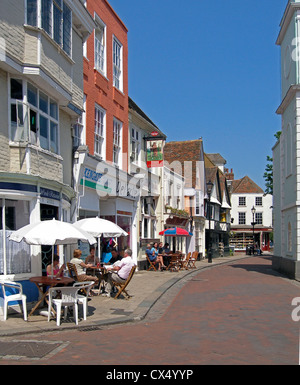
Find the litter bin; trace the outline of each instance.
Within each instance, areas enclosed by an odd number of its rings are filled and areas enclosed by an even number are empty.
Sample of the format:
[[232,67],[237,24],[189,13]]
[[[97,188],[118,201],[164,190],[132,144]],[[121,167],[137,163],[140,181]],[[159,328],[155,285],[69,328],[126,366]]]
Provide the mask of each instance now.
[[246,246],[246,255],[251,255],[251,247],[250,246]]

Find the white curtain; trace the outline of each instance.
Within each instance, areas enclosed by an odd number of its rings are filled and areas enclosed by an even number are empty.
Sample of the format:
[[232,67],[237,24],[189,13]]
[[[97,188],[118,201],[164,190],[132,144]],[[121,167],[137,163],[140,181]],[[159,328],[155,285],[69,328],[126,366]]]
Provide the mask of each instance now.
[[6,274],[10,274],[31,273],[30,247],[27,243],[23,241],[19,243],[18,242],[10,241],[7,237],[14,232],[6,229],[6,272],[4,272],[4,263],[3,240],[3,230],[0,230],[0,275]]

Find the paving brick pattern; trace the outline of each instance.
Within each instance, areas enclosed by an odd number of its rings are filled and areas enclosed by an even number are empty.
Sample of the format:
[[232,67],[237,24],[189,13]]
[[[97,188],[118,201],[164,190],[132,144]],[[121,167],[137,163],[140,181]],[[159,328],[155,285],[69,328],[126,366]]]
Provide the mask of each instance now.
[[[117,365],[121,363],[125,365],[135,364],[168,365],[298,365],[299,323],[293,321],[291,317],[292,308],[291,301],[300,294],[299,283],[285,278],[273,271],[271,267],[271,257],[249,257],[226,264],[203,269],[179,282],[166,292],[153,308],[145,319],[139,322],[110,326],[105,326],[85,331],[65,330],[60,332],[42,333],[41,340],[69,342],[67,346],[48,359],[47,364],[64,364],[77,362],[83,364]],[[0,360],[0,364],[5,363],[13,364],[13,361]]]

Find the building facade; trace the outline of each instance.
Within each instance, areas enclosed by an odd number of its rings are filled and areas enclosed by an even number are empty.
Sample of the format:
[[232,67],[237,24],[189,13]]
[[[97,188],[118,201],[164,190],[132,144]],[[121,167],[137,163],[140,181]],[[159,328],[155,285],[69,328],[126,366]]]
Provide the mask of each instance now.
[[[147,167],[147,149],[148,143],[154,142],[156,137],[160,137],[159,142],[164,146],[166,137],[163,133],[151,120],[139,106],[129,97],[129,173],[137,182],[137,188],[139,197],[137,205],[137,219],[136,223],[137,241],[138,266],[141,270],[146,267],[146,262],[145,251],[148,243],[160,242],[159,231],[163,230],[163,207],[164,193],[163,189],[164,173],[164,167]],[[156,136],[151,135],[155,132]]]
[[263,251],[270,251],[270,237],[273,230],[273,197],[269,194],[264,194],[264,191],[247,176],[246,176],[239,180],[234,180],[234,174],[231,172],[229,176],[231,184],[232,193],[231,194],[231,203],[232,207],[231,214],[231,236],[230,243],[235,249],[235,251],[245,251],[250,247],[255,247],[259,248]]
[[[83,79],[84,85],[84,114],[74,127],[74,171],[75,189],[78,196],[77,209],[77,219],[100,216],[116,223],[128,233],[128,237],[121,237],[113,241],[118,244],[118,250],[122,253],[128,247],[132,248],[134,257],[137,255],[137,198],[136,181],[128,174],[129,153],[128,124],[128,51],[127,28],[106,0],[87,0],[85,3],[88,11],[92,16],[96,27],[84,47]],[[89,250],[83,250],[83,254],[87,254]]]
[[299,181],[300,169],[299,146],[300,124],[300,68],[299,64],[300,14],[300,0],[290,0],[287,5],[280,24],[280,29],[276,44],[280,47],[281,55],[281,103],[276,112],[281,116],[281,128],[282,132],[280,138],[273,148],[274,222],[274,249],[273,266],[275,270],[281,271],[296,279],[300,279],[300,245],[299,241],[300,235],[300,194]]
[[184,209],[189,217],[176,216],[168,224],[168,228],[176,225],[192,232],[193,236],[184,239],[186,252],[198,251],[201,257],[205,257],[205,222],[204,201],[206,189],[205,180],[205,170],[203,144],[202,138],[198,140],[171,142],[166,143],[164,150],[165,161],[168,168],[184,178]]
[[[7,239],[9,233],[27,224],[51,218],[72,222],[76,200],[76,192],[73,187],[72,174],[73,161],[72,146],[72,124],[77,121],[83,110],[83,81],[82,74],[83,64],[82,45],[94,29],[94,20],[79,0],[44,1],[40,0],[11,1],[5,0],[0,2],[0,86],[1,112],[0,135],[1,148],[0,155],[0,206],[1,210],[0,245],[0,273],[3,278],[21,280],[29,301],[33,299],[26,284],[26,280],[33,275],[41,275],[45,270],[51,250],[45,247],[16,244]],[[59,254],[63,258],[64,248],[60,247]]]
[[231,214],[231,204],[230,191],[228,187],[227,180],[223,172],[226,161],[218,154],[205,154],[205,176],[206,186],[211,185],[211,193],[206,188],[205,203],[206,233],[206,255],[210,250],[212,258],[227,255],[229,254],[229,242]]

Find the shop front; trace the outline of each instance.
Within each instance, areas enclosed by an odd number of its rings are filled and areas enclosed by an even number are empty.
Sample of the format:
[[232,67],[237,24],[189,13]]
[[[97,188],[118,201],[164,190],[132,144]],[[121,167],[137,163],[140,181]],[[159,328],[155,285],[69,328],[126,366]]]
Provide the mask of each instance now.
[[[55,218],[61,220],[70,221],[71,214],[75,196],[74,190],[68,186],[55,181],[50,181],[40,177],[11,174],[6,173],[0,176],[0,279],[16,281],[22,281],[23,288],[24,292],[27,296],[28,302],[36,301],[38,297],[38,293],[35,287],[29,282],[29,278],[33,276],[39,276],[44,274],[53,248],[46,246],[31,246],[23,242],[19,243],[10,241],[8,237],[15,231],[28,224],[37,222],[42,220]],[[60,257],[63,263],[67,249],[63,247],[58,247],[55,251]]]
[[[77,220],[97,216],[115,223],[127,232],[128,236],[122,236],[109,239],[101,239],[101,248],[100,253],[105,252],[104,248],[109,244],[111,248],[116,248],[118,252],[122,255],[126,248],[131,248],[133,252],[133,257],[136,263],[137,255],[137,244],[136,221],[137,202],[139,195],[138,187],[136,181],[124,171],[115,168],[115,167],[104,162],[100,162],[88,155],[86,155],[77,169],[77,189],[78,193]],[[86,257],[89,251],[83,244],[82,247],[82,258]]]

